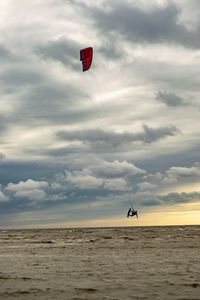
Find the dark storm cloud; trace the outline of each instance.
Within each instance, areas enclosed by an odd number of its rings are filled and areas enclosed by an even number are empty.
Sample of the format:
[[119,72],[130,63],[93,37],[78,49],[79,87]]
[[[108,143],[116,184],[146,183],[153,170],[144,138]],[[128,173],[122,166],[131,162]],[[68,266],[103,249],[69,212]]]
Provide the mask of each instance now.
[[186,101],[175,94],[171,93],[162,92],[158,92],[157,97],[156,95],[156,100],[157,100],[165,104],[165,105],[174,107],[183,106],[187,105]]
[[98,29],[102,30],[105,35],[108,32],[114,32],[119,33],[128,40],[130,41],[142,43],[142,42],[153,43],[166,43],[179,44],[185,47],[200,49],[200,25],[197,25],[195,29],[190,30],[178,21],[181,13],[180,9],[174,4],[172,2],[164,7],[157,8],[146,10],[145,11],[129,3],[123,2],[115,3],[109,7],[110,8],[106,10],[95,8],[90,8],[89,13],[96,23]]
[[76,70],[80,70],[80,64],[79,62],[81,45],[76,42],[73,41],[68,39],[60,39],[55,41],[51,41],[47,44],[43,46],[38,47],[37,51],[35,52],[39,54],[45,58],[52,59],[60,62],[66,66],[67,67],[71,67],[75,69]]
[[66,140],[70,141],[79,140],[83,142],[96,143],[110,144],[116,146],[120,146],[126,143],[138,142],[151,143],[155,142],[168,136],[174,136],[179,132],[175,126],[155,128],[148,127],[147,125],[143,125],[143,132],[139,133],[127,133],[129,132],[121,133],[116,133],[100,130],[91,130],[73,131],[69,132],[63,131],[57,133],[57,138],[62,140]]

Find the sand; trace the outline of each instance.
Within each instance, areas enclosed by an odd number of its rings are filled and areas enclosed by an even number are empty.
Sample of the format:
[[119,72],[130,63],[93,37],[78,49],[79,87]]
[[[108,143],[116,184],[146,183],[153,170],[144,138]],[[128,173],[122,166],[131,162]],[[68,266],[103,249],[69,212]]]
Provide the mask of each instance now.
[[0,230],[0,300],[10,299],[31,300],[69,299],[76,300],[82,299],[93,300],[97,299],[101,300],[108,299],[116,300],[141,299],[185,299],[200,299],[200,226],[182,226],[178,227],[138,227],[120,228],[86,229],[22,230]]

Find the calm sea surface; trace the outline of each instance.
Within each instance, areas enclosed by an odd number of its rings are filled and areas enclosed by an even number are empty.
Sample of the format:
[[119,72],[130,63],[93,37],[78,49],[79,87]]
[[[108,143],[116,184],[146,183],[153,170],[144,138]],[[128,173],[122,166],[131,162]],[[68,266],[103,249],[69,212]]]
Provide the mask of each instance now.
[[138,227],[116,228],[67,229],[17,230],[0,230],[0,300],[12,299],[27,300],[31,299],[38,300],[42,299],[75,300],[83,299],[87,300],[104,299],[120,300],[133,299],[144,299],[149,300],[164,299],[200,300],[200,226],[177,226],[173,227]]

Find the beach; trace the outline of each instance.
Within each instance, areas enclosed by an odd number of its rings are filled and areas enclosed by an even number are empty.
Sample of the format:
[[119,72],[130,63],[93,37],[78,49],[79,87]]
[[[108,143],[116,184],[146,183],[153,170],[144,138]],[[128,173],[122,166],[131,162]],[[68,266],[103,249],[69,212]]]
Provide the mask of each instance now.
[[194,300],[200,299],[200,226],[164,226],[160,227],[144,227],[61,229],[38,229],[0,230],[0,299],[40,300],[59,299],[81,300],[110,299],[115,300],[144,299],[171,299]]

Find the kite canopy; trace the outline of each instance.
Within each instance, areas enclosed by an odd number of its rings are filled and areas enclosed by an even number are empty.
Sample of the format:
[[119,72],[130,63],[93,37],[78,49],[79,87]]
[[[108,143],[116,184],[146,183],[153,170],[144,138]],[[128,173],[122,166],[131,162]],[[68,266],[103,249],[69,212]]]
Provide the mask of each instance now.
[[80,61],[82,61],[83,72],[89,70],[90,67],[92,62],[93,53],[93,49],[92,47],[88,47],[88,48],[81,49],[80,52]]

